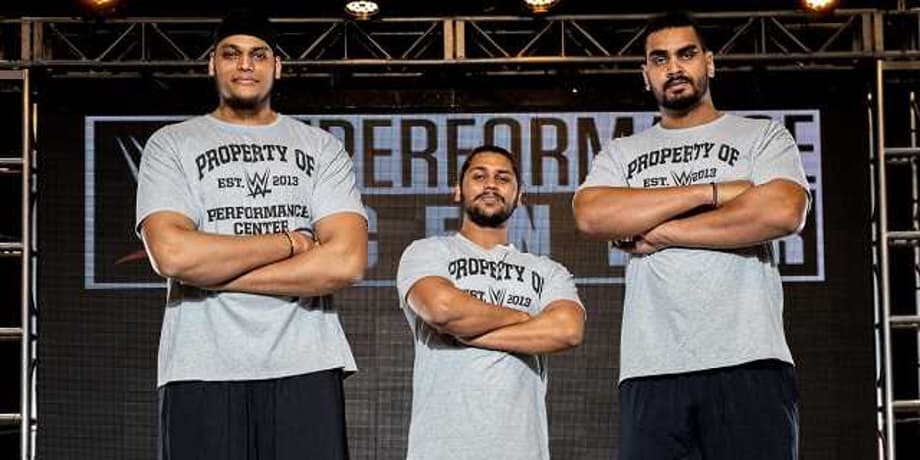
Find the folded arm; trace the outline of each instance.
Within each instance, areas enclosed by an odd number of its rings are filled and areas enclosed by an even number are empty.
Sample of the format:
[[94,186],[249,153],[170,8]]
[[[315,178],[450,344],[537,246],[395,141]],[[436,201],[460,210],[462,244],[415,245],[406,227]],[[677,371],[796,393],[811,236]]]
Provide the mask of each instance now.
[[294,232],[287,235],[283,233],[249,236],[235,236],[206,233],[197,230],[194,223],[187,217],[179,213],[168,211],[161,211],[149,215],[141,224],[141,232],[151,264],[156,272],[163,277],[174,278],[186,284],[203,287],[224,282],[256,268],[288,258],[294,247],[294,255],[309,250],[309,241]]
[[670,246],[721,249],[748,247],[798,232],[804,224],[808,203],[808,194],[801,185],[786,179],[776,179],[764,184],[754,187],[717,209],[684,218],[675,219],[661,224],[637,239],[636,246],[629,252],[648,253]]
[[212,290],[245,292],[259,294],[309,297],[330,294],[361,280],[367,263],[367,221],[360,215],[348,211],[327,216],[316,223],[314,228],[318,243],[309,250],[290,258],[256,268],[226,283],[210,286]]
[[580,190],[576,195],[573,202],[574,215],[579,231],[591,238],[606,240],[619,240],[641,234],[669,220],[704,206],[717,206],[734,198],[751,186],[749,181],[733,181],[715,184],[717,190],[713,191],[713,184],[699,184],[687,186],[653,188],[647,189],[620,187],[591,187]]
[[476,347],[525,354],[539,354],[557,352],[578,346],[582,343],[584,331],[585,313],[581,305],[571,300],[559,300],[551,303],[539,314],[533,317],[530,321],[499,328],[484,334],[471,338],[462,340],[465,344]]
[[486,303],[457,288],[447,279],[437,276],[430,276],[421,279],[414,283],[408,293],[408,304],[425,322],[440,333],[461,337],[478,336],[499,328],[528,321],[531,317],[525,312]]

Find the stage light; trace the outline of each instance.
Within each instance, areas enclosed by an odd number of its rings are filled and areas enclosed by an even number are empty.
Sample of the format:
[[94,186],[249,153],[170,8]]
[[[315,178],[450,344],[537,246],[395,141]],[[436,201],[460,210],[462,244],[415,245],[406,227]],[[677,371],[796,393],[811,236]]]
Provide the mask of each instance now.
[[125,6],[127,0],[80,0],[77,2],[84,17],[100,20],[117,16]]
[[380,7],[376,1],[370,0],[356,0],[347,2],[345,6],[345,10],[349,15],[358,20],[367,20],[378,13],[380,12]]
[[823,13],[832,11],[837,5],[837,0],[803,0],[802,3],[803,7],[808,11],[818,13]]
[[83,3],[90,8],[100,10],[104,10],[112,8],[116,6],[117,0],[83,0]]
[[545,13],[559,2],[559,0],[523,0],[525,4],[533,13],[537,14],[541,14]]

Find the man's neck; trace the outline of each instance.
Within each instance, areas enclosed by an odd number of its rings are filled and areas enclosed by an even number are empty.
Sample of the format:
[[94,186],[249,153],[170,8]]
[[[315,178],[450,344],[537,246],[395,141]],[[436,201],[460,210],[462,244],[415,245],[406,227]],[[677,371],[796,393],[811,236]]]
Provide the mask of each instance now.
[[485,249],[491,249],[498,245],[503,245],[508,243],[508,237],[507,222],[502,227],[496,228],[478,226],[467,218],[464,218],[463,223],[460,230],[460,234],[477,245]]
[[660,112],[662,116],[661,123],[662,127],[668,129],[680,129],[698,126],[711,122],[719,118],[721,114],[714,106],[710,100],[701,100],[699,104],[689,109],[682,111],[677,111],[664,108],[660,108]]
[[265,125],[273,123],[277,117],[277,113],[272,110],[269,104],[265,104],[253,109],[235,109],[225,104],[221,104],[211,113],[214,117],[222,121],[235,124],[248,125]]

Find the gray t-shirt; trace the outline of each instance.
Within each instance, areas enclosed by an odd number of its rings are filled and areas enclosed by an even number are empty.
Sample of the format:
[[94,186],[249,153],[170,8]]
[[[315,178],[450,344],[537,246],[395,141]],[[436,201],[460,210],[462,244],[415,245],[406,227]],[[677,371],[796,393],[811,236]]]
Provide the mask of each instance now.
[[[344,211],[366,216],[356,185],[351,160],[340,142],[328,133],[281,115],[270,125],[246,126],[227,123],[210,116],[201,116],[161,128],[150,137],[144,149],[139,173],[136,209],[137,230],[144,219],[156,211],[172,211],[188,216],[202,232],[233,235],[274,233],[306,227],[311,229],[321,218]],[[336,368],[353,371],[357,368],[330,296],[310,298],[261,295],[237,292],[208,292],[170,279],[159,347],[158,386],[181,380],[244,380],[274,378]]]
[[[783,295],[780,277],[771,245],[763,244],[754,247],[732,250],[668,248],[649,255],[630,257],[626,272],[626,283],[621,342],[620,381],[633,377],[686,372],[736,365],[761,359],[773,358],[792,363],[792,357],[785,339],[782,319]],[[776,122],[727,114],[707,124],[685,129],[665,129],[658,125],[632,136],[614,140],[595,158],[590,172],[581,188],[600,186],[643,188],[686,185],[747,179],[758,185],[779,178],[788,179],[808,189],[797,146],[789,132]]]
[[457,287],[498,308],[514,308],[535,315],[555,300],[569,299],[581,305],[572,276],[563,266],[545,257],[523,253],[511,246],[499,246],[486,250],[459,234],[450,236],[432,237],[413,242],[403,253],[397,275],[397,286],[402,307],[414,336],[415,346],[412,411],[407,459],[474,459],[532,460],[549,458],[545,398],[547,377],[544,356],[515,354],[464,346],[451,336],[440,334],[424,322],[407,303],[407,295],[411,287],[423,277],[436,276],[449,280]]

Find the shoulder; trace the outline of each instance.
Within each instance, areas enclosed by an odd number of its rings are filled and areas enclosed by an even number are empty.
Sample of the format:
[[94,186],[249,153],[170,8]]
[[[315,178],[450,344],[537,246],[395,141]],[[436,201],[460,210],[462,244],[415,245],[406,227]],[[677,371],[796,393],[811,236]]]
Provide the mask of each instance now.
[[320,143],[333,142],[339,143],[338,139],[327,131],[313,126],[305,122],[291,116],[280,114],[278,123],[287,129],[295,133],[305,139]]
[[327,131],[313,126],[306,123],[293,117],[285,115],[280,115],[281,119],[279,122],[291,136],[302,142],[311,152],[319,157],[320,161],[324,161],[341,156],[348,156],[343,144],[339,139]]
[[554,273],[559,273],[567,276],[570,275],[569,271],[560,263],[545,255],[534,254],[532,253],[519,252],[524,261],[532,268],[547,274]]
[[156,130],[147,140],[147,145],[178,145],[191,139],[196,139],[207,135],[215,127],[213,123],[207,115],[200,115],[178,122],[168,124]]
[[197,116],[182,121],[168,124],[163,126],[158,129],[148,138],[148,142],[152,140],[158,141],[177,140],[192,133],[199,132],[206,121],[204,116]]
[[433,236],[416,240],[409,244],[403,252],[403,257],[412,256],[418,257],[435,256],[448,250],[452,244],[452,236]]
[[620,151],[629,151],[634,150],[659,139],[660,135],[660,129],[656,124],[650,127],[630,135],[615,138],[607,141],[603,150],[613,153]]
[[763,118],[759,117],[755,118],[747,117],[729,113],[724,114],[725,129],[734,131],[737,130],[740,132],[765,132],[785,129],[783,125],[769,118]]

